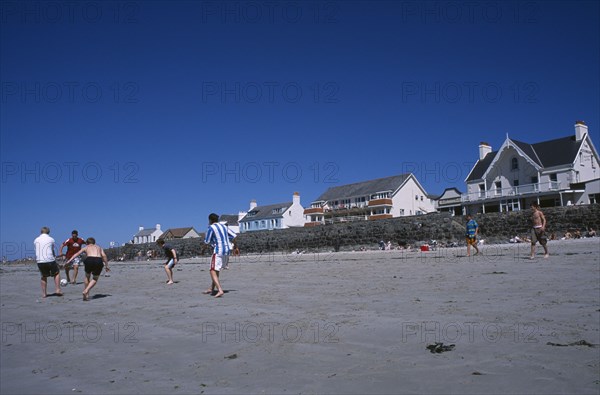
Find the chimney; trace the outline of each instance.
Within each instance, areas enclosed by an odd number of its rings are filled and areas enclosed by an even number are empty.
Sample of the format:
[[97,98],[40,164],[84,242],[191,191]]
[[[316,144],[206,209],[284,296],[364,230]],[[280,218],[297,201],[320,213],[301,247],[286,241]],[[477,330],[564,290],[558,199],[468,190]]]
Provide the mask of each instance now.
[[584,121],[576,121],[575,126],[575,131],[576,141],[581,141],[584,137],[588,132],[588,128]]
[[480,142],[479,149],[479,160],[482,160],[486,155],[492,151],[492,149],[490,145],[486,142]]
[[300,196],[298,192],[294,192],[293,195],[293,204],[297,204],[300,205]]
[[145,230],[144,229],[144,227],[143,226],[139,226],[139,231]]
[[250,202],[250,207],[249,211],[250,211],[257,207],[257,203],[255,199],[252,199]]
[[156,230],[161,230],[161,225],[160,224],[156,224]]

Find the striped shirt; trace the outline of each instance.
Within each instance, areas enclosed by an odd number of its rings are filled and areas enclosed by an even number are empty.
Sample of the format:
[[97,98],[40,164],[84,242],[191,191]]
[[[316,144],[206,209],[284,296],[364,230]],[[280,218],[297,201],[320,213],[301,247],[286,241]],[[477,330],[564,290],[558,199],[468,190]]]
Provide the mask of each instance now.
[[467,232],[467,236],[475,236],[478,226],[477,222],[473,219],[472,219],[467,223],[466,228]]
[[212,245],[214,249],[214,254],[219,255],[230,255],[232,247],[231,242],[237,235],[226,226],[219,223],[215,223],[210,225],[206,234],[205,238],[204,243]]

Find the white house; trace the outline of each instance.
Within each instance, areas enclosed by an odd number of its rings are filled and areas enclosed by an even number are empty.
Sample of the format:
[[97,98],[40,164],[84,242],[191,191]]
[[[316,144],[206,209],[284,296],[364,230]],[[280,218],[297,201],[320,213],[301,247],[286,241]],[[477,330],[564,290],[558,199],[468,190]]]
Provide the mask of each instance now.
[[462,197],[464,213],[485,212],[500,212],[518,210],[529,207],[532,201],[544,207],[589,203],[596,199],[598,186],[595,182],[600,177],[599,156],[588,133],[588,128],[583,121],[576,121],[575,126],[575,134],[560,138],[532,144],[522,142],[508,137],[497,151],[493,151],[489,144],[481,142],[479,146],[479,158],[466,179],[467,191]]
[[339,186],[330,188],[326,191],[304,211],[307,221],[305,226],[312,226],[326,223],[341,222],[357,220],[372,220],[414,215],[419,215],[435,211],[435,202],[427,193],[412,173],[406,173],[394,176]]
[[139,227],[139,231],[134,235],[133,240],[133,244],[140,244],[144,243],[155,242],[163,234],[160,224],[157,224],[155,228],[144,229],[143,225]]
[[263,206],[258,206],[255,200],[251,200],[249,210],[239,222],[239,229],[241,233],[251,231],[264,230],[283,229],[291,227],[302,227],[305,221],[303,213],[304,209],[300,202],[300,196],[298,192],[294,192],[292,202],[288,202]]
[[197,238],[201,237],[199,233],[192,227],[185,227],[183,228],[171,228],[164,232],[159,238],[165,240],[182,239],[193,238]]

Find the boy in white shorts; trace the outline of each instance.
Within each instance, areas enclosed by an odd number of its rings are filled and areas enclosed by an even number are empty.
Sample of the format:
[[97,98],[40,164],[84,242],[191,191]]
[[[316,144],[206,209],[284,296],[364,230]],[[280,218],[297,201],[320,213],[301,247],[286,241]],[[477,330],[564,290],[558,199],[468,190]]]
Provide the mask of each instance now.
[[218,222],[219,218],[217,214],[211,213],[209,216],[209,227],[205,238],[204,243],[212,246],[214,250],[211,261],[210,274],[212,282],[210,289],[203,292],[206,294],[212,294],[216,287],[217,291],[216,298],[221,297],[224,293],[219,280],[219,274],[222,268],[227,266],[232,247],[231,242],[235,239],[236,234],[224,225]]

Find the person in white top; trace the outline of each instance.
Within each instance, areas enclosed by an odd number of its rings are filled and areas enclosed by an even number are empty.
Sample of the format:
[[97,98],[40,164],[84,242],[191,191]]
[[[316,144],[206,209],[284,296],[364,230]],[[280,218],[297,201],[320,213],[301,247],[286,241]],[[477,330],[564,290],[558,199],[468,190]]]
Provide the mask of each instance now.
[[55,240],[49,236],[50,230],[48,227],[42,227],[40,236],[35,239],[34,243],[36,254],[36,261],[41,274],[42,299],[47,297],[47,277],[54,277],[55,287],[55,291],[54,295],[59,296],[63,296],[60,286],[60,271],[55,259]]

